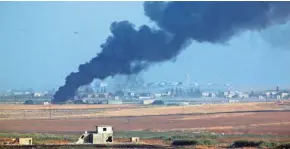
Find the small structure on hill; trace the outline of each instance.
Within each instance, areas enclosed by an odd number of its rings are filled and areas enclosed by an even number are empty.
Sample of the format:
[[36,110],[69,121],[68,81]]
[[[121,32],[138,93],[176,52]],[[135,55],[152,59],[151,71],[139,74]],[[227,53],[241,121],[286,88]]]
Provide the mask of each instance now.
[[20,145],[32,145],[32,138],[17,138],[16,140],[19,144]]
[[135,143],[139,143],[140,142],[140,138],[138,137],[131,137],[130,140],[130,142]]
[[11,139],[8,139],[0,140],[0,142],[4,142],[1,144],[6,145],[10,145],[8,144],[13,145],[32,145],[32,138],[15,138]]
[[113,141],[113,130],[112,126],[104,125],[100,125],[102,126],[96,126],[96,131],[87,132],[87,131],[81,135],[76,143],[77,144],[97,144],[112,143]]

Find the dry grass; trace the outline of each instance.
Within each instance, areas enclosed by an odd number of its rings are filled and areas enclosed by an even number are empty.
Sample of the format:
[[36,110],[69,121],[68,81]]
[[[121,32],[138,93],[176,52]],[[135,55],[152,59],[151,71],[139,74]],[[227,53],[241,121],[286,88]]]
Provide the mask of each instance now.
[[52,106],[46,105],[28,105],[10,104],[0,104],[0,110],[35,110],[52,109],[85,109],[102,108],[110,108],[127,107],[134,107],[134,105],[109,105],[101,104],[89,105],[83,104],[63,105],[50,105]]
[[205,119],[220,118],[235,117],[239,117],[251,115],[256,114],[254,113],[231,113],[229,114],[222,114],[206,115],[201,115],[191,116],[187,116],[182,118],[174,119],[175,120],[194,120]]
[[[99,117],[120,116],[139,116],[158,115],[179,114],[202,113],[228,112],[239,111],[264,110],[280,109],[279,105],[275,105],[274,103],[240,103],[238,104],[200,105],[201,106],[172,106],[168,107],[164,106],[160,107],[152,106],[147,106],[147,107],[135,105],[54,105],[50,106],[40,105],[0,105],[0,120],[19,119],[44,119],[57,118],[61,119],[82,118],[95,118]],[[179,120],[202,119],[243,116],[246,114],[222,114],[218,115],[196,116],[187,116],[179,119]],[[249,115],[250,113],[246,113]]]
[[116,111],[120,110],[124,108],[134,108],[137,106],[133,105],[50,105],[52,106],[46,105],[0,105],[0,120],[19,119],[40,119],[61,118],[66,118],[64,119],[73,118],[80,118],[87,117],[89,118],[95,116],[96,113],[101,113],[105,111],[109,111],[111,110]]
[[268,110],[281,109],[279,105],[275,105],[274,103],[240,103],[238,104],[219,104],[209,105],[191,106],[187,106],[181,107],[183,106],[163,107],[155,107],[143,108],[137,109],[139,108],[131,109],[124,109],[116,111],[107,111],[100,113],[96,113],[96,116],[136,116],[157,115],[178,114],[200,113],[205,113],[226,112],[241,111]]

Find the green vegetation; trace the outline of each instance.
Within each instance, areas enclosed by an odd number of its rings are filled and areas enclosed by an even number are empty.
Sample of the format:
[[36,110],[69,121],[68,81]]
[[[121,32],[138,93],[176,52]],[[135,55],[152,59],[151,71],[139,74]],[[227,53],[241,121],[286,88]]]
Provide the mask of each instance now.
[[239,141],[234,141],[232,145],[232,147],[236,148],[239,147],[237,148],[246,147],[257,147],[264,148],[264,147],[268,148],[272,148],[283,149],[290,148],[290,143],[283,143],[275,142],[261,141],[257,141],[241,140],[237,140]]
[[29,99],[30,100],[26,100],[24,103],[24,104],[28,105],[32,105],[35,104],[33,100]]
[[234,144],[233,142],[232,147],[236,148],[239,147],[237,148],[244,147],[258,147],[264,142],[260,141],[255,141],[241,140],[236,140],[238,141],[234,141]]
[[208,146],[210,145],[214,145],[218,144],[218,142],[214,140],[210,140],[206,139],[207,140],[174,140],[172,143],[172,145],[177,146],[192,145],[204,145]]
[[276,147],[278,149],[289,149],[290,147],[290,143],[283,143],[285,144],[281,144]]
[[[267,140],[275,140],[281,138],[288,137],[290,136],[283,136],[259,135],[220,135],[208,133],[197,133],[177,131],[158,132],[146,131],[114,131],[114,138],[122,138],[139,137],[142,139],[162,139],[166,144],[170,144],[176,146],[198,145],[206,145],[204,146],[216,145],[224,142],[220,141],[224,139],[226,140],[228,139],[231,140],[235,140],[235,138],[252,138],[250,139],[257,138],[267,138]],[[48,141],[52,140],[56,141],[59,140],[63,140],[67,141],[71,143],[76,141],[81,134],[82,133],[68,134],[59,134],[37,133],[0,133],[0,138],[6,138],[29,137],[33,137],[33,144],[43,144]],[[290,144],[285,143],[276,141],[256,141],[242,140],[238,140],[233,142],[230,146],[236,148],[242,147],[271,148],[275,148],[279,149],[286,148],[290,148]]]
[[79,136],[73,135],[58,135],[54,134],[40,133],[9,133],[0,133],[0,137],[7,138],[13,138],[24,137],[29,137],[33,138],[33,144],[42,144],[46,141],[51,140],[62,140],[71,141],[73,142],[77,140]]
[[46,102],[51,100],[51,97],[35,97],[31,94],[27,94],[29,95],[18,95],[4,96],[0,96],[0,103],[25,103],[23,102],[27,101],[31,102],[28,104],[31,104],[31,103],[32,102],[28,100],[32,100],[33,102],[32,104],[40,104],[43,102]]
[[[77,146],[59,146],[55,147],[49,146],[42,146],[38,148],[45,149],[96,149],[96,147],[90,146],[81,146],[83,147]],[[6,147],[2,147],[1,145],[0,149],[19,149],[21,148],[19,147],[10,147],[12,146]],[[23,148],[20,149],[27,149],[27,147],[23,147]]]
[[168,140],[187,139],[193,139],[191,138],[198,139],[215,139],[219,137],[220,136],[209,133],[197,133],[178,131],[168,131],[162,132],[144,131],[115,131],[114,134],[116,138],[124,138],[135,137],[137,136],[141,138],[148,139],[159,139]]

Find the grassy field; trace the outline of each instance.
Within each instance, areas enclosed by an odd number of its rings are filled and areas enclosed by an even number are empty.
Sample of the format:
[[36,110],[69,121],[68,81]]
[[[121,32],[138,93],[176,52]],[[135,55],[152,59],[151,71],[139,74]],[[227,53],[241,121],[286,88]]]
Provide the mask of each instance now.
[[[290,136],[261,135],[225,135],[209,133],[198,133],[175,131],[160,132],[142,131],[119,131],[114,133],[115,141],[118,142],[125,142],[127,138],[139,136],[144,143],[169,145],[180,146],[195,146],[195,148],[215,147],[228,146],[243,147],[241,146],[252,147],[278,147],[287,143],[290,142]],[[34,144],[65,144],[75,142],[78,138],[80,134],[54,134],[32,133],[0,133],[0,138],[32,137]]]

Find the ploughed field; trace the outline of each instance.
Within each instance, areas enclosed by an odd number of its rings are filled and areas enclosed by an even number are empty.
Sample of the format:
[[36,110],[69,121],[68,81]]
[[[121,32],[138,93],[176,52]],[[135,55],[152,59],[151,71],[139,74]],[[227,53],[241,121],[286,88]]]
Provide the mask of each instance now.
[[288,105],[277,105],[274,103],[241,103],[239,104],[205,105],[197,106],[176,106],[166,107],[144,106],[116,105],[75,105],[71,106],[67,105],[37,106],[37,105],[30,106],[18,105],[0,105],[0,132],[75,132],[89,130],[94,130],[94,125],[112,125],[115,130],[145,130],[158,131],[177,130],[200,131],[205,131],[232,134],[269,134],[290,135],[290,111],[267,111],[270,110],[284,110]]

